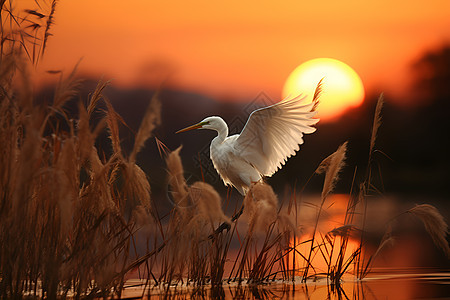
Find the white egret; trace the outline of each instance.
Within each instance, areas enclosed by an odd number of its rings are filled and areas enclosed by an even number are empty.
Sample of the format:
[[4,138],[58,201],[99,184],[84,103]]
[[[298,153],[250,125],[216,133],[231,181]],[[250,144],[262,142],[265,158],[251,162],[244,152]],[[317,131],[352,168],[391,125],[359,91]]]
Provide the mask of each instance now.
[[225,185],[232,185],[244,196],[247,192],[251,185],[265,177],[269,177],[284,165],[287,159],[295,154],[299,149],[299,145],[303,144],[303,135],[312,133],[317,129],[313,126],[320,120],[315,118],[321,86],[320,81],[311,103],[305,103],[306,97],[300,95],[296,97],[288,97],[273,105],[255,110],[251,114],[241,133],[236,135],[228,136],[228,126],[222,118],[217,116],[208,117],[196,124],[178,131],[179,133],[195,129],[208,129],[217,131],[218,135],[212,140],[210,147],[210,157],[216,170],[222,179]]

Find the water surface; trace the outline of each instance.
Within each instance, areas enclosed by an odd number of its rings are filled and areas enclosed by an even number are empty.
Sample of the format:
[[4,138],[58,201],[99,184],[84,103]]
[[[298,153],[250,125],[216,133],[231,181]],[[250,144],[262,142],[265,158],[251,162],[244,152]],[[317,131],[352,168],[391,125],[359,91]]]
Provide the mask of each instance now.
[[450,299],[450,272],[399,273],[393,270],[389,273],[373,273],[362,281],[356,281],[349,276],[343,280],[341,285],[337,286],[328,284],[326,278],[319,278],[303,283],[299,277],[293,282],[287,282],[275,281],[270,283],[254,285],[245,283],[240,284],[234,283],[225,283],[220,287],[205,286],[201,287],[195,287],[182,284],[171,286],[145,287],[146,282],[141,280],[129,280],[126,285],[122,297],[126,299],[173,299],[293,299],[297,300],[308,299],[385,299],[399,300],[408,299]]

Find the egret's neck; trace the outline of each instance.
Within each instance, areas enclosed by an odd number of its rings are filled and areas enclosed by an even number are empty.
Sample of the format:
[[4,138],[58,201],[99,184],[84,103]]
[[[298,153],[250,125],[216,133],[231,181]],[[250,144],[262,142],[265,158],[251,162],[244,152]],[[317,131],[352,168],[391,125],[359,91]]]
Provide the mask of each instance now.
[[216,139],[219,143],[223,142],[228,135],[228,127],[226,123],[223,119],[219,118],[218,119],[219,121],[217,125],[214,129],[215,130],[218,132],[218,135]]

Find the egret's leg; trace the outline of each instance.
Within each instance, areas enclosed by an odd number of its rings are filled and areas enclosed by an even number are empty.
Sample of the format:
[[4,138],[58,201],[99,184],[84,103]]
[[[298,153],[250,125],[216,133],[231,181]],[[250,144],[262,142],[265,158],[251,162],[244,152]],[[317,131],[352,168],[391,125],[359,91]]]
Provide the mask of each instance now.
[[[239,211],[233,215],[233,216],[231,220],[233,222],[237,220],[242,214],[244,209],[244,202],[243,202],[241,207]],[[257,183],[258,182],[263,179],[260,177],[255,181],[251,180],[251,183],[248,185],[250,186]],[[247,191],[250,193],[252,193],[251,189],[249,188]],[[246,195],[241,193],[244,197],[245,199]],[[253,197],[253,193],[251,196]]]
[[226,222],[224,222],[212,233],[214,234],[209,235],[210,240],[211,239],[213,238],[220,233],[222,233],[226,228],[227,232],[231,229],[231,227],[230,223]]
[[[233,222],[237,220],[242,214],[244,209],[244,200],[239,211],[233,215],[233,216],[231,220]],[[249,187],[253,185],[262,180],[262,179],[259,174],[257,175],[255,175],[256,180],[250,179],[250,183],[248,185]],[[250,188],[248,188],[246,193],[250,192],[250,193],[252,192]],[[244,192],[240,194],[244,196],[245,199],[246,195]],[[241,190],[243,190],[243,189],[241,186]],[[253,198],[253,193],[252,196]]]
[[235,213],[231,219],[232,222],[236,221],[242,214],[244,209],[244,205],[243,203],[239,211]]
[[[227,222],[223,222],[214,232],[214,233],[209,236],[210,239],[214,238],[214,236],[218,234],[223,232],[226,228],[227,232],[231,229],[231,224]],[[244,204],[242,204],[242,205],[238,212],[237,212],[232,216],[231,221],[231,222],[235,222],[242,214],[244,209]]]

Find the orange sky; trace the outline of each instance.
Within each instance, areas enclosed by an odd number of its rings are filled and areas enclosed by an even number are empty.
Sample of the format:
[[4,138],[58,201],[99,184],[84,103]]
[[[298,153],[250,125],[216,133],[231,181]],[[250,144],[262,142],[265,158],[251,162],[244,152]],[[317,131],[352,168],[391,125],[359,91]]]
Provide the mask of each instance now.
[[254,97],[262,90],[275,99],[280,98],[284,82],[293,69],[306,60],[319,57],[331,57],[345,62],[357,71],[369,92],[401,92],[404,86],[409,63],[427,49],[431,49],[450,41],[450,0],[367,1],[174,1],[64,0],[58,3],[55,22],[44,60],[40,64],[41,70],[62,69],[68,72],[82,56],[80,70],[107,79],[114,78],[114,84],[123,86],[142,85],[149,81],[160,82],[171,72],[169,83],[173,85],[219,98],[243,98]]

